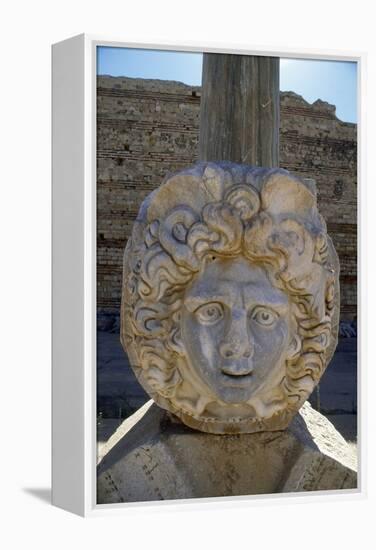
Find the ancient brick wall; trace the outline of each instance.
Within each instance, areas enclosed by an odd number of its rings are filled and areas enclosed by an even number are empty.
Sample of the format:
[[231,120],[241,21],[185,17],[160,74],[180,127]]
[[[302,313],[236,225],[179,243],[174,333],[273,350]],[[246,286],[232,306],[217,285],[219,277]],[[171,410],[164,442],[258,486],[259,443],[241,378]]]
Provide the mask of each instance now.
[[341,286],[341,319],[353,319],[356,315],[357,291],[356,283],[357,269],[357,132],[355,124],[340,122],[335,115],[335,107],[319,100],[311,105],[305,102],[301,97],[289,92],[281,94],[280,162],[281,166],[299,175],[314,178],[317,184],[319,208],[327,223],[328,229],[340,258],[341,270],[340,278]]
[[[123,251],[140,204],[146,195],[159,185],[167,173],[194,163],[197,159],[199,126],[200,88],[176,82],[99,76],[98,80],[97,101],[97,294],[98,309],[117,312],[120,302]],[[357,147],[356,125],[339,121],[336,117],[334,107],[319,100],[311,105],[292,92],[281,92],[280,166],[298,175],[314,178],[317,182],[319,207],[327,222],[328,228],[340,257],[341,267],[341,319],[353,319],[356,314],[356,248],[357,244],[356,215],[357,182],[356,177]]]

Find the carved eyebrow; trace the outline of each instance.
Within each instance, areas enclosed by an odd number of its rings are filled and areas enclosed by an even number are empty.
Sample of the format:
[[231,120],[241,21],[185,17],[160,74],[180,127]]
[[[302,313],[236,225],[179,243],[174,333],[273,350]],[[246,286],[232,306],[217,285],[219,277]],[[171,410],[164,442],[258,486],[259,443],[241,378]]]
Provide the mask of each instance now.
[[[255,304],[253,305],[258,306],[268,307],[280,310],[287,308],[289,305],[289,300],[279,299],[275,296],[271,297],[267,296],[259,296],[256,301],[251,301],[251,304]],[[247,303],[246,303],[246,305],[251,305]]]
[[[283,292],[270,291],[269,289],[260,289],[256,298],[253,291],[255,285],[252,283],[239,283],[241,290],[243,304],[247,307],[262,306],[274,308],[278,310],[283,310],[287,308],[289,304],[289,297]],[[215,302],[220,302],[232,308],[234,297],[232,292],[226,292],[226,286],[233,286],[233,281],[224,279],[222,281],[223,292],[218,288],[214,288],[211,292],[207,285],[199,285],[190,295],[185,297],[184,304],[191,313],[200,306],[206,303]],[[252,298],[247,301],[247,286],[251,292]]]
[[[253,299],[252,301],[256,306],[256,301],[258,305],[273,307],[278,308],[283,308],[289,306],[289,299],[287,295],[283,292],[276,292],[274,289],[271,293],[268,289],[261,290],[261,288],[256,300]],[[243,301],[247,302],[247,285],[243,287]],[[249,285],[251,289],[254,285]]]
[[273,311],[278,314],[282,314],[288,310],[289,304],[284,302],[272,302],[268,301],[258,300],[258,302],[250,305],[249,309],[252,313],[258,309],[259,308],[264,308]]
[[184,299],[184,304],[190,312],[195,311],[201,305],[213,302],[218,302],[223,303],[230,306],[231,304],[229,297],[222,294],[209,294],[201,293],[196,296],[189,296]]

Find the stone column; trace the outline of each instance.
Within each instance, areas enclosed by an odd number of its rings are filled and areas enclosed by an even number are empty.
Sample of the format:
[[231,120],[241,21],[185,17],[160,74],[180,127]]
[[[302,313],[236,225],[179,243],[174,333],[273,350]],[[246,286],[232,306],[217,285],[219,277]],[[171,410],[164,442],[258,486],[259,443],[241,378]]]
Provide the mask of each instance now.
[[206,53],[203,57],[203,76],[200,126],[199,160],[216,161],[226,160],[266,167],[277,167],[279,163],[279,58],[271,57],[220,54]]

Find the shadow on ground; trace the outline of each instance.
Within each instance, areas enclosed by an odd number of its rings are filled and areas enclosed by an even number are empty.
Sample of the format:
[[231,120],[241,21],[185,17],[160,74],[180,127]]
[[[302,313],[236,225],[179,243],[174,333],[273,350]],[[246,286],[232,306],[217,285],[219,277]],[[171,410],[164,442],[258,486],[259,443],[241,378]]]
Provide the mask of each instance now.
[[28,494],[46,503],[51,504],[52,499],[52,495],[51,488],[23,488],[23,491]]

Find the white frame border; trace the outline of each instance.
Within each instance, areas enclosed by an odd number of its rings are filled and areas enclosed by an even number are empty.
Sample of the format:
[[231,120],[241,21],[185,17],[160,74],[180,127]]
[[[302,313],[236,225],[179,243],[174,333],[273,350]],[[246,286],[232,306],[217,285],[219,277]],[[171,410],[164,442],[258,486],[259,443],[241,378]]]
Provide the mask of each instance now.
[[[365,153],[365,92],[366,54],[362,52],[345,52],[322,50],[302,50],[213,43],[178,42],[161,44],[139,43],[82,34],[54,45],[52,51],[53,64],[52,81],[53,103],[52,119],[53,233],[53,336],[52,351],[53,367],[52,388],[53,400],[52,439],[52,501],[55,505],[83,516],[112,515],[122,513],[142,513],[146,509],[158,512],[168,508],[172,510],[207,510],[208,503],[227,508],[289,503],[308,502],[328,502],[346,499],[357,500],[366,498],[366,452],[365,421],[366,415],[365,330],[366,309],[365,290],[366,286]],[[358,72],[358,314],[358,454],[359,460],[358,489],[324,492],[246,496],[100,505],[96,504],[96,219],[96,52],[97,46],[269,56],[284,58],[347,61],[357,62]],[[72,319],[72,301],[60,297],[59,290],[73,275],[77,277],[73,294],[78,301],[79,319]],[[64,212],[70,211],[72,200],[76,201],[75,222],[78,233],[73,234]],[[70,355],[64,351],[67,338],[77,327],[77,321],[79,328],[76,349],[70,349]],[[66,240],[83,251],[83,264],[78,265]],[[76,417],[69,417],[65,396],[71,396]],[[72,90],[76,92],[81,102],[79,107],[72,108]],[[79,152],[79,162],[73,163],[71,157]],[[76,70],[72,80],[72,66]],[[76,382],[72,391],[72,379]],[[69,193],[60,193],[63,188]]]

